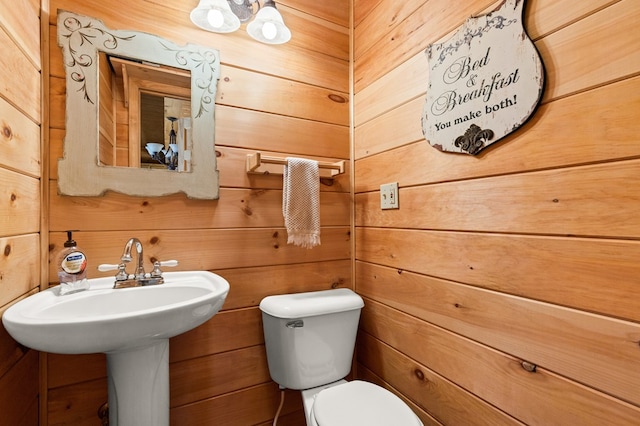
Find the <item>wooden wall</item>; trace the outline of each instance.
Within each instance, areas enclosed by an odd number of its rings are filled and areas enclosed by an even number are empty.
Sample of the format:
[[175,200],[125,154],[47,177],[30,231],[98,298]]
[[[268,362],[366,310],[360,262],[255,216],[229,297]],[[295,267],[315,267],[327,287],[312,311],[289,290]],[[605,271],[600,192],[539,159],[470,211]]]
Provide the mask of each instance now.
[[[424,48],[448,35],[468,17],[494,8],[498,2],[485,0],[450,2],[446,0],[372,1],[355,0],[355,129],[356,289],[366,300],[358,342],[358,376],[382,383],[402,395],[413,406],[427,425],[529,424],[534,425],[637,425],[640,418],[640,287],[640,119],[640,35],[635,24],[640,17],[640,3],[633,0],[529,0],[525,5],[525,25],[541,55],[546,69],[547,84],[541,107],[524,127],[477,157],[443,153],[432,148],[421,136],[420,118],[428,81],[428,68]],[[399,210],[381,211],[379,205],[379,184],[399,181]]]
[[[87,252],[92,277],[98,276],[97,264],[116,262],[128,238],[137,237],[143,241],[146,268],[151,268],[151,259],[179,259],[179,270],[212,270],[229,280],[231,289],[223,310],[208,323],[170,341],[171,423],[177,425],[229,425],[270,424],[279,403],[279,391],[268,375],[258,303],[268,294],[351,286],[350,233],[351,204],[350,171],[321,188],[322,246],[309,250],[287,245],[282,216],[282,178],[278,176],[248,176],[245,171],[245,156],[257,150],[279,156],[295,155],[327,161],[350,158],[349,47],[349,1],[311,2],[300,0],[281,0],[277,5],[294,37],[284,46],[266,46],[251,39],[243,29],[227,36],[202,31],[189,22],[189,14],[198,1],[165,2],[153,0],[132,0],[124,3],[113,0],[54,0],[50,2],[50,87],[51,141],[47,159],[52,174],[49,183],[50,259],[62,247],[65,229],[79,229],[73,236]],[[102,19],[109,28],[138,30],[153,33],[180,44],[189,42],[220,49],[222,68],[217,97],[215,135],[221,186],[219,201],[193,201],[181,195],[154,198],[135,198],[112,193],[96,198],[67,197],[56,194],[57,159],[61,156],[65,124],[64,117],[65,85],[60,51],[56,43],[56,9],[64,9]],[[50,425],[98,425],[97,409],[108,398],[103,355],[67,356],[48,354],[46,422]],[[297,392],[289,392],[280,425],[304,425],[301,400]],[[55,265],[49,265],[50,283],[55,284]]]
[[[41,222],[41,103],[42,97],[40,47],[40,1],[28,0],[13,2],[2,0],[0,4],[3,11],[0,15],[0,44],[2,51],[0,60],[0,315],[12,304],[38,290],[40,284]],[[12,339],[0,323],[0,411],[2,418],[0,422],[13,425],[37,425],[39,402],[39,353],[20,345]]]

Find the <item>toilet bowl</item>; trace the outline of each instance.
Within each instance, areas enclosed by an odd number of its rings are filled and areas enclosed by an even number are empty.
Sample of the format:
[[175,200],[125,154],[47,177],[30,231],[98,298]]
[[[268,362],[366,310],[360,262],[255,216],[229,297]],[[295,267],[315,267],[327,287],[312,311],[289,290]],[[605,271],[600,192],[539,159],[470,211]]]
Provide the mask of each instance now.
[[375,384],[358,380],[348,382],[344,380],[351,368],[360,313],[364,303],[360,296],[347,288],[324,291],[268,296],[259,303],[262,314],[267,359],[271,378],[283,388],[301,390],[303,399],[307,426],[422,426],[420,419],[401,399],[389,391]]
[[423,426],[422,422],[410,408],[398,397],[384,388],[368,382],[357,380],[349,382],[342,380],[333,384],[302,391],[305,414],[308,426]]

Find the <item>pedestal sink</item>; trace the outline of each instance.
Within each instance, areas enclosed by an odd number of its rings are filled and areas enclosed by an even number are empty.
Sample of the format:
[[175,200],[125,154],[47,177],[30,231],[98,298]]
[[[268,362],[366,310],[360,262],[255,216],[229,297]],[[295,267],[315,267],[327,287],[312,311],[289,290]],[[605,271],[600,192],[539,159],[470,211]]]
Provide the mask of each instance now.
[[220,310],[229,291],[229,283],[223,278],[208,271],[164,272],[165,283],[155,286],[113,289],[113,277],[90,279],[90,290],[61,296],[55,287],[28,297],[7,309],[2,318],[3,324],[11,336],[25,346],[42,351],[64,354],[106,353],[109,379],[109,404],[110,424],[122,426],[146,425],[169,426],[169,369],[168,364],[169,338],[195,328],[210,319]]

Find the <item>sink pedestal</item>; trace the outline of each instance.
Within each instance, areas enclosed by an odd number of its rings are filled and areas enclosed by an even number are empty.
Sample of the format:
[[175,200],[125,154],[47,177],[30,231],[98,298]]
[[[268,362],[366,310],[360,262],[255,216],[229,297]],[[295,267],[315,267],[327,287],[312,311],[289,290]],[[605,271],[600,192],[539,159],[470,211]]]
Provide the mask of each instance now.
[[169,426],[169,339],[162,339],[147,347],[131,349],[126,351],[107,353],[107,364],[109,380],[108,386],[109,420],[111,426],[129,426],[142,425]]

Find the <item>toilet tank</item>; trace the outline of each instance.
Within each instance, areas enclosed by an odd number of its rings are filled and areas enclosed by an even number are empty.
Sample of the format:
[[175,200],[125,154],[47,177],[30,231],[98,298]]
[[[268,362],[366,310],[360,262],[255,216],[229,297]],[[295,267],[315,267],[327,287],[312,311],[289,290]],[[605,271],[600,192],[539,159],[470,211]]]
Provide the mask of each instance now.
[[343,378],[350,372],[360,312],[364,304],[362,298],[348,288],[322,291],[270,296],[263,299],[260,304],[268,362],[271,378],[281,386],[290,389],[307,389],[334,382]]

